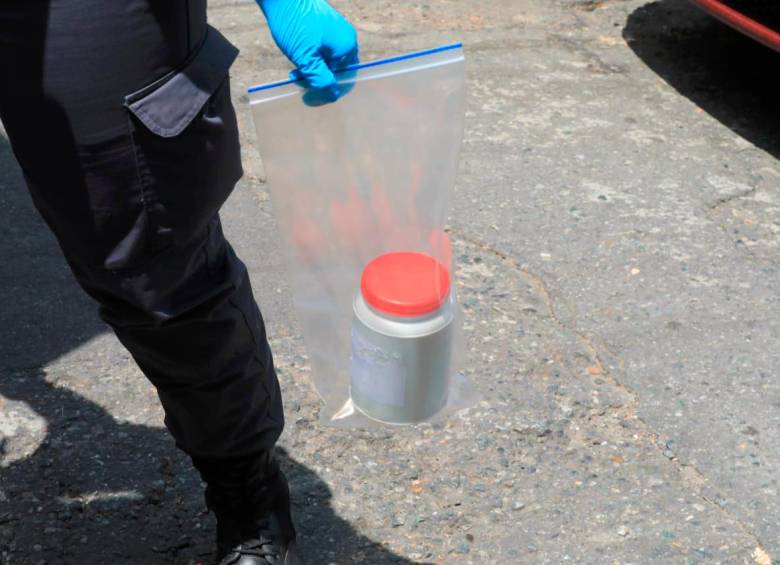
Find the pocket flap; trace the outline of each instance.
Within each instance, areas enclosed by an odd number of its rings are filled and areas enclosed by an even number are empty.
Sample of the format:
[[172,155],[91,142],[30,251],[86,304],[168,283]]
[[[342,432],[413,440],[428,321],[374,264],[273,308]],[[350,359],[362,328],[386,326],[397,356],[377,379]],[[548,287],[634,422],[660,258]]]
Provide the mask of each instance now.
[[206,102],[227,76],[229,69],[239,52],[219,31],[209,26],[203,44],[184,66],[125,98],[125,105],[149,130],[162,137],[173,137],[179,135],[190,123]]

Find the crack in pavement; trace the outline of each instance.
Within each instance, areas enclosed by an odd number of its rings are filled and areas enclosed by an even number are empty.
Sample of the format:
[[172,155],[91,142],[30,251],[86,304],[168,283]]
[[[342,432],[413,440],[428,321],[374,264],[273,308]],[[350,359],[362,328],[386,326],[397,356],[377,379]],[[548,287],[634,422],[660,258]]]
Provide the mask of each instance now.
[[619,380],[605,364],[603,358],[606,354],[615,360],[618,366],[618,372],[625,374],[625,361],[610,349],[606,341],[601,336],[591,335],[578,329],[574,323],[567,323],[559,317],[549,286],[541,276],[531,271],[517,259],[483,241],[469,236],[455,228],[449,228],[447,232],[459,240],[496,257],[524,277],[529,284],[538,294],[544,303],[550,317],[562,331],[572,333],[591,356],[602,377],[614,388],[623,392],[631,399],[629,404],[614,408],[609,411],[637,421],[645,437],[677,471],[682,483],[691,492],[709,505],[715,507],[720,514],[738,525],[742,532],[755,543],[757,550],[769,555],[757,533],[746,523],[719,504],[716,498],[726,499],[713,489],[717,497],[709,496],[703,492],[704,484],[710,484],[705,474],[693,464],[682,462],[674,453],[670,458],[666,453],[668,449],[660,434],[644,419],[639,415],[640,398],[637,392]]
[[582,58],[593,72],[606,75],[626,75],[628,72],[628,68],[624,66],[610,64],[604,61],[601,57],[586,46],[588,42],[554,33],[549,35],[548,44],[557,46],[569,52]]
[[730,231],[726,221],[717,217],[717,214],[723,207],[742,199],[751,197],[756,194],[761,187],[757,185],[752,188],[730,195],[718,198],[712,203],[707,205],[704,214],[705,218],[714,224],[717,228],[721,230],[733,247],[741,255],[745,256],[754,262],[772,265],[777,263],[770,258],[762,257],[755,253],[751,247],[744,245],[740,238],[735,238],[733,233]]
[[713,203],[707,206],[707,214],[708,216],[719,208],[736,200],[748,197],[756,193],[758,189],[758,186],[753,186],[755,187],[716,199]]

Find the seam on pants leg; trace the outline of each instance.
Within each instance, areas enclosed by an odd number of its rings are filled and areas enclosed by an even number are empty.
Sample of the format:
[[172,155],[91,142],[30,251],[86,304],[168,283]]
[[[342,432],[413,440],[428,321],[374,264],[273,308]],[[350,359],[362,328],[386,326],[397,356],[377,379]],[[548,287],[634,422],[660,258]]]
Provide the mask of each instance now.
[[131,117],[128,113],[126,116],[127,132],[131,143],[137,180],[138,180],[139,192],[142,208],[148,217],[148,207],[146,197],[146,183],[141,172],[141,169],[138,154],[138,145],[136,142],[134,134],[134,128]]
[[259,342],[259,337],[249,321],[246,314],[243,309],[239,307],[231,297],[228,302],[231,306],[238,311],[242,319],[250,334],[254,347],[252,357],[257,364],[264,369],[260,379],[261,383],[267,394],[269,399],[273,399],[273,395],[266,381],[267,372],[269,368],[267,359],[264,361],[259,358],[258,350],[261,345]]

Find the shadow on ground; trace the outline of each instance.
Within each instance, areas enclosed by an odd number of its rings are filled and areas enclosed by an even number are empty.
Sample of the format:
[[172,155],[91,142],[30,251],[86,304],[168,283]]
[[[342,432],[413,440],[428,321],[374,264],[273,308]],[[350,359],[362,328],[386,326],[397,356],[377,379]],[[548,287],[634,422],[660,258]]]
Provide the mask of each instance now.
[[630,47],[642,61],[679,92],[736,133],[776,157],[780,156],[780,54],[738,33],[687,2],[678,0],[663,0],[649,3],[634,11],[629,17],[622,34]]
[[[200,483],[187,458],[177,450],[165,430],[115,420],[104,408],[66,388],[48,383],[43,366],[106,330],[97,317],[94,307],[82,294],[73,281],[54,241],[34,210],[6,140],[0,134],[0,263],[0,410],[10,410],[11,401],[23,401],[46,422],[46,438],[31,456],[0,465],[0,562],[9,564],[110,563],[154,564],[211,562],[214,522],[204,509]],[[303,556],[306,563],[411,563],[358,534],[349,523],[337,517],[330,505],[331,494],[326,484],[312,471],[282,451],[281,458],[291,482]],[[0,461],[4,460],[4,438],[0,437]]]

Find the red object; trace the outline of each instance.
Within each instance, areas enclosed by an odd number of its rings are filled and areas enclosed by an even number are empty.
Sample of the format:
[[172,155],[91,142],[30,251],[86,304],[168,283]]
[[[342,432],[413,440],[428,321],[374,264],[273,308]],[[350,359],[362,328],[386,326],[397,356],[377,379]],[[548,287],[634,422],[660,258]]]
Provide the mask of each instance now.
[[440,308],[450,289],[450,278],[448,270],[436,259],[426,254],[415,252],[393,252],[381,256],[371,261],[364,269],[361,282],[361,290],[364,300],[377,311],[400,317],[416,317],[431,313]]
[[728,6],[719,0],[690,0],[695,4],[730,26],[775,50],[780,51],[780,33],[770,28],[755,20],[748,17],[737,10]]

